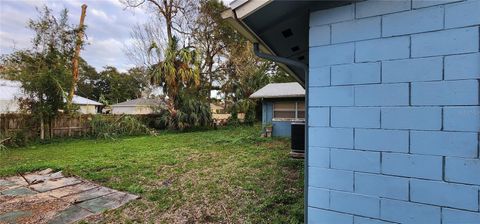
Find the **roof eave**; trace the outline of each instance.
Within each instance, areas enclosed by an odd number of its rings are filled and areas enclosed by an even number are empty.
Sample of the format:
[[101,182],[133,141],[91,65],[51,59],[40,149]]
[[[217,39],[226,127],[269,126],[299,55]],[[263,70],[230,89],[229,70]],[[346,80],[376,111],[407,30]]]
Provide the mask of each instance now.
[[297,95],[290,95],[274,96],[251,96],[248,98],[255,99],[270,99],[287,98],[294,98],[305,97],[305,94],[299,94]]
[[[243,18],[271,2],[272,0],[267,1],[250,1],[234,9],[228,9],[222,12],[221,16],[236,30],[243,36],[248,40],[253,43],[259,43],[261,51],[265,53],[273,55],[278,56],[274,51],[239,18]],[[305,81],[301,78],[287,66],[284,64],[277,63],[278,66],[294,77],[296,81],[300,83],[302,86],[305,85]],[[238,9],[242,10],[242,17],[238,17],[236,13]],[[265,4],[257,5],[253,5],[253,2],[262,2]],[[242,9],[243,6],[247,9]],[[249,2],[252,5],[249,6]],[[256,8],[253,7],[256,6]]]

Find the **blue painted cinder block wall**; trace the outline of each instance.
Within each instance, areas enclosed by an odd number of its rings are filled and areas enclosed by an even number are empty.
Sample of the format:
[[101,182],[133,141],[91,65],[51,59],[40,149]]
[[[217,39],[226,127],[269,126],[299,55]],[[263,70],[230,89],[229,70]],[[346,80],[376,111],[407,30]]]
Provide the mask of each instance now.
[[443,224],[469,224],[480,223],[479,202],[480,176],[479,142],[480,122],[479,90],[480,68],[479,38],[480,28],[480,0],[457,1],[447,0],[435,1],[399,0],[395,1],[365,1],[333,9],[310,12],[310,57],[309,98],[308,223],[343,224],[388,223]]

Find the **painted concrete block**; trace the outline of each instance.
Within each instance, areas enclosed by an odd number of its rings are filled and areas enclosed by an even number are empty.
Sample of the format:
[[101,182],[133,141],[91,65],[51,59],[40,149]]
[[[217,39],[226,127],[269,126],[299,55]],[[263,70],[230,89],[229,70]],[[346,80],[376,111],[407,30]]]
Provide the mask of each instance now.
[[355,150],[335,149],[331,148],[331,167],[335,169],[359,171],[378,173],[380,172],[380,152],[372,152]]
[[381,124],[382,128],[391,129],[403,129],[426,130],[440,130],[442,127],[442,111],[441,107],[387,107],[381,109]]
[[364,41],[356,42],[355,47],[355,62],[364,62],[385,60],[402,59],[410,57],[410,38],[406,36],[403,37],[398,37],[377,39]]
[[444,11],[443,7],[432,7],[428,8],[398,13],[383,16],[382,21],[382,36],[386,37],[391,36],[401,35],[424,32],[438,30],[443,29],[444,23],[443,25]]
[[430,56],[445,55],[478,52],[479,48],[479,31],[478,27],[471,27],[469,28],[453,29],[419,34],[411,35],[411,53],[412,57],[425,57]]
[[331,81],[332,85],[340,85],[359,84],[376,83],[380,83],[380,63],[358,63],[356,64],[352,64],[333,66],[331,69]]
[[403,178],[384,175],[361,173],[355,172],[355,192],[362,194],[376,196],[386,198],[404,200],[408,200],[409,194],[409,182],[407,178]]
[[353,193],[345,192],[331,191],[330,196],[331,203],[330,205],[333,210],[339,211],[351,214],[360,215],[375,218],[379,217],[380,213],[380,206],[379,199],[375,197],[372,197]]
[[375,219],[362,217],[358,216],[355,216],[354,219],[354,224],[394,224],[391,222],[389,222]]
[[416,155],[412,154],[390,153],[382,153],[382,173],[387,174],[408,177],[414,177],[427,179],[434,180],[442,180],[442,157],[438,156]]
[[471,212],[453,209],[447,208],[442,208],[442,223],[445,224],[473,224],[480,223],[480,213],[478,212]]
[[429,81],[442,80],[443,66],[443,61],[442,57],[432,57],[430,58],[426,58],[410,59],[400,60],[386,61],[382,62],[382,82],[385,83],[402,82],[425,81]]
[[476,0],[471,0],[473,1],[469,1],[445,6],[445,27],[448,28],[461,27],[475,25],[480,25],[480,1]]
[[383,84],[363,85],[359,85],[355,86],[355,106],[400,106],[409,105],[409,85],[406,83],[398,83],[396,84]]
[[322,86],[329,86],[330,84],[330,67],[323,67],[319,68],[313,68],[309,70],[309,81],[308,85],[311,87]]
[[353,190],[353,171],[347,171],[330,169],[314,167],[309,167],[309,186],[337,190],[347,191],[352,192]]
[[463,183],[468,184],[480,185],[480,159],[470,159],[450,157],[446,157],[445,164],[445,180],[451,182]]
[[480,53],[474,53],[472,54],[457,55],[449,56],[445,57],[445,80],[462,79],[480,79]]
[[310,48],[309,65],[312,68],[321,67],[329,65],[352,63],[354,62],[354,43],[346,43],[344,44],[330,45]]
[[412,224],[427,223],[436,224],[440,223],[441,214],[440,207],[431,206],[427,205],[402,201],[387,199],[381,199],[381,218],[387,220],[404,224]]
[[331,43],[331,34],[330,27],[329,25],[325,25],[323,26],[319,26],[311,27],[309,33],[309,45],[310,47],[317,46],[327,45]]
[[332,25],[332,43],[339,43],[370,39],[379,38],[381,35],[381,17],[372,17],[374,18],[369,18],[357,20],[348,21],[335,24]]
[[399,152],[408,152],[409,148],[409,135],[408,131],[396,130],[388,130],[366,129],[355,129],[355,149],[371,150],[376,151]]
[[332,107],[331,110],[332,115],[331,116],[331,123],[332,127],[345,127],[376,128],[380,128],[380,108],[370,107]]
[[478,187],[465,185],[448,183],[436,181],[431,181],[412,179],[410,182],[410,195],[411,201],[416,202],[441,206],[445,206],[455,208],[470,210],[474,211],[478,211],[479,203],[479,198]]
[[317,208],[323,208],[328,209],[330,204],[330,191],[326,189],[313,187],[309,187],[308,190],[308,196],[309,206],[311,206]]
[[410,10],[411,4],[411,0],[399,0],[395,1],[381,0],[370,0],[356,3],[356,17],[359,18],[374,16],[387,14],[401,11]]
[[319,127],[313,127],[309,129],[309,145],[312,146],[328,147],[345,148],[353,148],[353,129],[349,128],[341,128]]
[[464,0],[412,0],[412,6],[414,9],[419,8],[427,7],[437,5],[446,4],[454,2],[462,1]]
[[308,110],[309,122],[309,126],[315,126],[324,127],[329,126],[330,120],[330,108],[328,107],[317,107],[315,108],[309,108]]
[[418,82],[412,83],[411,88],[411,94],[412,105],[478,105],[479,100],[479,96],[478,92],[479,88],[478,80],[461,80],[459,81],[451,81],[429,82]]
[[309,147],[309,152],[308,154],[309,158],[308,163],[309,161],[309,166],[328,168],[330,165],[330,150],[329,148],[315,147]]
[[480,107],[476,106],[472,106],[468,107],[444,107],[444,113],[443,122],[444,130],[451,131],[463,131],[480,132]]
[[310,14],[310,26],[316,26],[328,24],[345,21],[354,19],[354,4],[334,8],[332,9],[315,11]]
[[336,86],[334,87],[318,87],[310,88],[309,91],[310,95],[309,100],[309,106],[353,106],[354,102],[354,91],[353,86]]
[[309,207],[308,210],[308,220],[310,223],[319,224],[352,224],[353,222],[353,216],[351,215],[320,209]]
[[468,157],[473,158],[477,156],[478,152],[478,133],[460,132],[429,131],[410,131],[410,151],[413,153],[433,155],[449,156]]

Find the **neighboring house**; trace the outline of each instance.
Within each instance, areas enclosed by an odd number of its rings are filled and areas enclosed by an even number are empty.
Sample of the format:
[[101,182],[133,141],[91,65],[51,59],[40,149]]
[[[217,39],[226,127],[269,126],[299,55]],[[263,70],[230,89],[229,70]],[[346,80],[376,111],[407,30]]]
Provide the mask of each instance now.
[[289,60],[283,67],[306,87],[307,116],[306,167],[305,175],[306,223],[426,223],[431,224],[480,223],[479,203],[480,167],[479,151],[480,109],[479,83],[480,77],[480,0],[408,0],[386,1],[372,0],[360,1],[273,1],[237,0],[232,2],[231,8],[222,14],[239,32],[253,42],[260,44],[261,57],[279,60],[277,56],[300,61],[309,67],[305,72],[302,66],[295,67]]
[[225,111],[223,106],[212,103],[210,103],[210,109],[212,114],[225,114]]
[[[20,110],[19,103],[19,99],[25,96],[20,82],[7,80],[0,80],[0,113],[18,113]],[[72,102],[79,107],[78,112],[84,114],[93,114],[98,113],[99,109],[103,104],[80,96],[74,95]]]
[[114,114],[151,114],[155,112],[159,109],[165,106],[165,101],[161,99],[153,99],[139,98],[137,99],[131,100],[116,104],[110,106],[111,108],[111,113]]
[[262,99],[262,122],[263,126],[271,124],[273,128],[272,136],[290,137],[291,133],[291,122],[303,122],[305,119],[305,91],[303,87],[296,82],[291,82],[289,83],[275,83],[269,84],[252,94],[249,98]]
[[74,95],[72,101],[73,104],[78,106],[79,107],[78,112],[82,114],[94,114],[98,113],[103,104],[80,96]]

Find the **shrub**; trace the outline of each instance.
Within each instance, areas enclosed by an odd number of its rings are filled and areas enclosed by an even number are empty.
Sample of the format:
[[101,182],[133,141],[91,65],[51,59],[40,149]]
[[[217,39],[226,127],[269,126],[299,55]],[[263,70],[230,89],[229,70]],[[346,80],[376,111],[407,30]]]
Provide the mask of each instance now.
[[213,121],[212,118],[210,108],[208,103],[202,102],[195,99],[184,99],[179,109],[177,110],[173,109],[173,105],[168,105],[166,109],[160,112],[160,114],[155,123],[158,128],[163,129],[165,128],[173,130],[182,130],[195,128],[210,127]]
[[114,116],[110,116],[98,115],[99,116],[94,116],[90,123],[92,130],[93,135],[97,138],[113,139],[120,136],[128,136],[137,135],[152,134],[153,132],[147,126],[134,116],[122,116],[118,117]]

